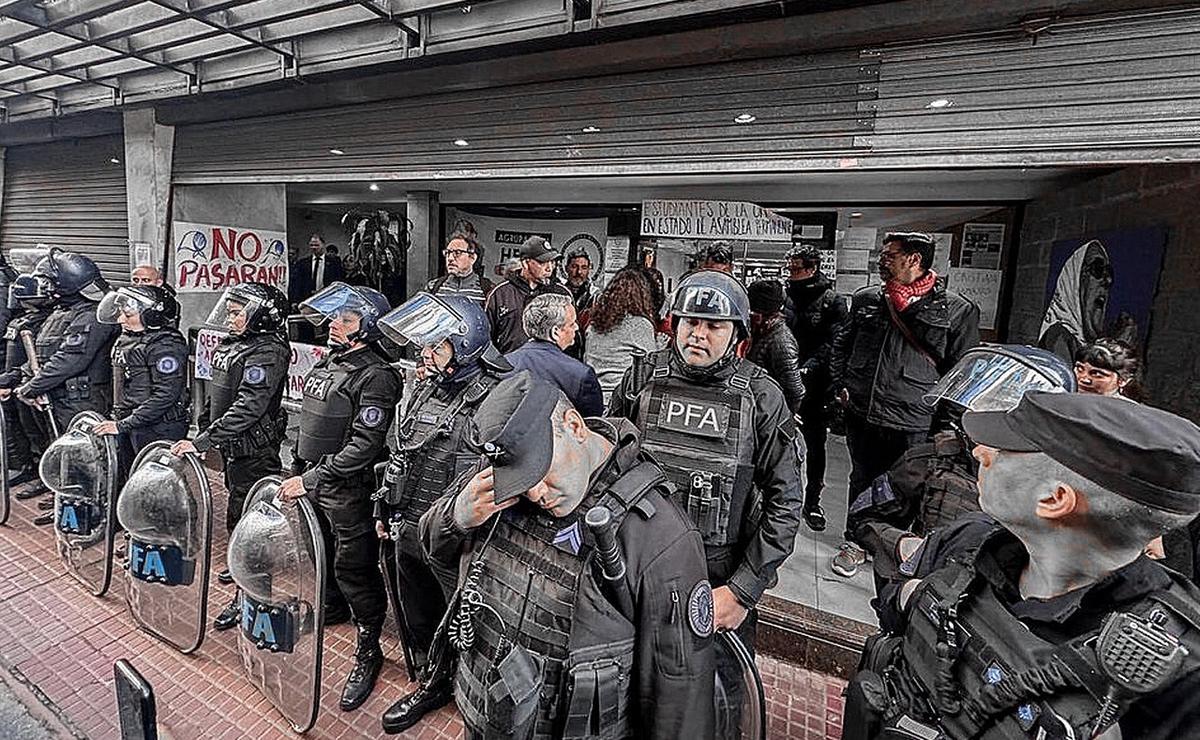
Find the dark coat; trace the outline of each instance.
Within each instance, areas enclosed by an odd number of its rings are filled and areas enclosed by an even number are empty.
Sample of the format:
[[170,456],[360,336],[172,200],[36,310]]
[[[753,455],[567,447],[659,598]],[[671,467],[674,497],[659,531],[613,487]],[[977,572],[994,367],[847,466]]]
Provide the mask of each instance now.
[[833,337],[836,330],[846,319],[848,312],[845,298],[834,290],[832,282],[823,274],[819,273],[805,280],[789,280],[784,287],[791,311],[790,325],[798,345],[802,372],[811,392],[820,397],[826,390]]
[[485,309],[489,322],[492,341],[501,353],[508,353],[524,345],[529,338],[522,325],[522,313],[525,307],[535,296],[547,293],[557,293],[570,297],[570,291],[559,283],[541,284],[531,288],[528,282],[519,274],[495,287],[486,300]]
[[556,384],[584,417],[601,416],[604,411],[603,395],[595,371],[589,366],[567,355],[554,343],[532,338],[523,346],[507,354],[505,358],[512,366],[515,373],[527,369],[533,376]]
[[800,370],[800,358],[797,343],[782,315],[776,315],[755,329],[752,335],[752,341],[746,359],[760,366],[781,386],[788,406],[793,414],[799,414],[805,395],[804,379]]
[[903,431],[926,432],[931,428],[933,407],[925,404],[922,398],[945,372],[951,369],[967,350],[979,344],[979,308],[969,300],[947,290],[945,279],[939,276],[933,289],[899,315],[920,343],[921,348],[914,347],[892,321],[882,286],[868,286],[856,292],[852,299],[848,320],[834,333],[831,361],[831,392],[835,394],[844,387],[849,393],[849,410],[874,425]]
[[[289,280],[289,298],[292,302],[297,303],[309,297],[315,292],[313,278],[313,255],[299,260],[292,265]],[[326,253],[325,260],[324,279],[323,283],[325,287],[336,281],[345,281],[346,275],[344,267],[340,257]]]

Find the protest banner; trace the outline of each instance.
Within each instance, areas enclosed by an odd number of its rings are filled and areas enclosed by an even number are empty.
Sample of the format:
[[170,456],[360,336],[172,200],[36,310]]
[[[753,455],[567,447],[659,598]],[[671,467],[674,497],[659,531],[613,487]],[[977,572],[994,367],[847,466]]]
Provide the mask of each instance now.
[[258,229],[177,221],[173,223],[172,284],[177,292],[218,292],[243,282],[259,282],[274,286],[286,293],[288,281],[288,251],[285,233]]
[[732,201],[692,200],[643,200],[641,214],[640,235],[681,239],[733,240],[752,242],[792,242],[793,225],[790,219],[752,203]]

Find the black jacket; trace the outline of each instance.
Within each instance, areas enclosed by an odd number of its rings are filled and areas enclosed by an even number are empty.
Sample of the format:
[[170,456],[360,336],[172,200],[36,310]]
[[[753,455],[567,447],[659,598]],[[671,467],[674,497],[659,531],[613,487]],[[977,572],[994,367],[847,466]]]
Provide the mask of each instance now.
[[114,393],[114,402],[111,414],[121,432],[150,427],[162,421],[177,421],[186,419],[189,400],[187,373],[188,345],[182,334],[176,328],[133,333],[123,333],[114,344],[112,352],[115,373],[119,365],[123,367],[123,374],[120,380],[121,394]]
[[781,314],[766,320],[752,332],[752,341],[746,358],[763,368],[782,388],[788,406],[793,414],[799,414],[805,395],[805,384],[800,368],[800,359],[798,345]]
[[[286,413],[281,408],[281,400],[286,388],[291,352],[290,346],[280,335],[225,336],[220,344],[244,343],[251,346],[247,352],[238,355],[239,359],[232,369],[231,375],[236,378],[233,403],[218,417],[212,419],[206,428],[192,442],[198,451],[205,451],[215,446],[227,450],[249,440],[254,430],[270,427],[280,430],[286,423]],[[212,402],[210,396],[210,416]]]
[[522,313],[525,307],[533,297],[546,293],[556,293],[570,297],[570,291],[564,286],[557,283],[541,284],[531,288],[528,282],[519,274],[495,287],[486,300],[485,309],[489,322],[492,341],[501,353],[508,353],[525,344],[528,339],[522,325]]
[[[728,585],[743,605],[752,607],[760,600],[764,591],[775,583],[778,568],[791,553],[799,527],[804,491],[796,447],[798,431],[777,383],[760,370],[750,382],[750,390],[754,397],[754,426],[753,483],[761,497],[761,515],[755,528],[742,530],[738,542],[731,552],[709,552],[710,576],[715,586]],[[643,428],[651,420],[639,418],[639,396],[652,390],[639,375],[639,366],[635,365],[626,372],[610,399],[609,416],[623,416]],[[726,384],[744,360],[735,357],[714,369],[688,369],[671,348],[667,350],[671,355],[671,373],[679,373],[698,386]]]
[[[596,570],[587,571],[579,580],[579,592],[568,651],[583,655],[632,637],[632,704],[629,708],[635,738],[712,738],[714,674],[713,638],[699,634],[695,625],[703,623],[705,602],[695,595],[707,589],[704,549],[699,533],[669,496],[665,483],[648,492],[625,517],[615,535],[626,562],[626,582],[633,600],[633,614],[625,614],[603,585]],[[431,560],[456,569],[482,548],[492,523],[465,532],[454,521],[455,494],[437,500],[419,522],[422,545]],[[640,453],[637,432],[625,421],[588,419],[589,427],[617,444],[606,469],[594,477],[578,511],[582,511],[606,491],[611,483],[646,458]],[[523,499],[499,516],[568,522],[576,511],[557,521],[531,502]]]
[[882,286],[868,286],[853,295],[848,318],[835,333],[832,348],[830,389],[833,394],[844,388],[849,392],[849,410],[875,425],[904,431],[923,432],[931,428],[933,407],[925,404],[922,398],[945,372],[951,369],[967,350],[979,344],[979,310],[971,301],[947,290],[944,278],[939,277],[933,289],[898,315],[922,346],[918,350],[892,321]]
[[823,393],[828,380],[828,373],[833,337],[836,330],[846,319],[848,312],[845,298],[834,290],[832,282],[824,275],[819,272],[807,280],[787,280],[785,291],[792,313],[790,325],[798,345],[802,371],[812,392]]
[[[289,300],[294,303],[302,301],[315,293],[315,285],[313,279],[313,265],[314,255],[297,260],[291,267],[289,286]],[[324,257],[325,261],[323,279],[323,286],[327,287],[335,281],[345,281],[346,275],[344,267],[339,256],[326,253]]]

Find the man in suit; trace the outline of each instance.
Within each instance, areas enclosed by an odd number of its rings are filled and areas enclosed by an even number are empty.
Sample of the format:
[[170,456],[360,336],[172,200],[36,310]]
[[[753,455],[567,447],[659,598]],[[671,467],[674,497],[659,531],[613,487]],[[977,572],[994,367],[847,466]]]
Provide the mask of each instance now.
[[295,304],[318,292],[335,281],[344,281],[345,271],[340,258],[336,254],[327,252],[327,246],[322,236],[314,233],[309,239],[310,256],[297,261],[294,266],[290,278],[290,298]]

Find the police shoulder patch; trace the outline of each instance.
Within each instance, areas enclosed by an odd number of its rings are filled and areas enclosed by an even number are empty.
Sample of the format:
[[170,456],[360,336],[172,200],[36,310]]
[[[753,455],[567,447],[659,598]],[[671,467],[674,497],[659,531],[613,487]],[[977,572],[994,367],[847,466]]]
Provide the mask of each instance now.
[[180,364],[178,360],[172,356],[164,356],[159,358],[156,364],[157,370],[162,374],[166,375],[173,374],[179,370]]
[[373,428],[378,426],[383,420],[385,415],[383,409],[378,406],[364,406],[359,413],[359,419],[365,426]]
[[713,634],[714,622],[714,603],[712,590],[708,580],[700,580],[693,588],[688,598],[687,609],[688,623],[689,627],[696,636],[702,638],[709,637]]
[[246,383],[253,384],[262,384],[266,379],[267,375],[265,367],[258,365],[249,365],[245,367],[243,374],[243,379]]
[[67,347],[77,347],[82,346],[85,342],[86,338],[84,334],[79,332],[75,332],[66,335],[64,339],[64,345]]

